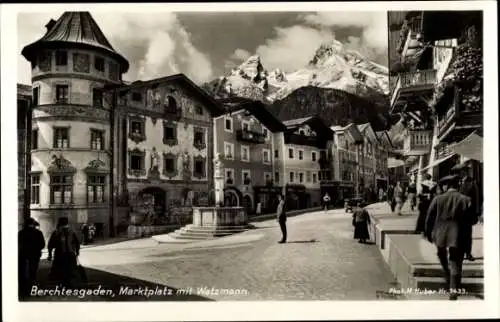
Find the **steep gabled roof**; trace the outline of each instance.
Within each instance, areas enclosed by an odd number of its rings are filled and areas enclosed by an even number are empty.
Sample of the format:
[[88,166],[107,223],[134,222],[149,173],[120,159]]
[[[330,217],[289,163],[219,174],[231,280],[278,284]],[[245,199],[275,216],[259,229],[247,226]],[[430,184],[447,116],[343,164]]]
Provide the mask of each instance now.
[[376,134],[378,138],[381,142],[385,142],[387,148],[392,149],[393,147],[392,142],[388,133],[386,132],[388,131],[377,131]]
[[372,142],[372,143],[376,143],[374,141],[380,142],[379,138],[377,136],[373,130],[370,124],[371,123],[363,123],[365,124],[357,125],[357,127],[359,130],[363,135],[367,135],[368,137]]
[[262,102],[244,98],[238,98],[234,99],[221,99],[217,101],[222,103],[228,112],[236,112],[241,110],[245,110],[254,117],[262,124],[273,133],[277,132],[281,132],[286,130],[286,126],[277,118],[270,112],[268,106]]
[[363,142],[363,135],[360,131],[358,127],[353,123],[351,123],[349,124],[343,128],[343,131],[349,135],[352,140],[356,143],[360,143]]
[[198,99],[206,104],[206,106],[209,110],[212,116],[220,116],[225,112],[223,107],[211,96],[207,92],[197,85],[192,81],[184,74],[181,73],[159,78],[146,81],[138,81],[134,82],[129,85],[122,86],[118,87],[114,86],[107,87],[110,89],[114,89],[121,93],[127,92],[135,88],[138,88],[150,86],[154,84],[174,83],[176,82],[180,84],[184,85],[188,88],[192,89]]
[[315,117],[313,116],[309,116],[307,117],[292,119],[283,121],[283,124],[287,127],[289,128],[296,127],[303,125],[308,121]]
[[34,60],[40,48],[56,48],[60,46],[67,46],[69,45],[83,47],[104,52],[115,58],[119,63],[121,68],[121,72],[124,73],[128,71],[129,65],[128,61],[113,48],[89,12],[64,12],[60,18],[56,21],[52,20],[46,25],[47,31],[45,35],[35,42],[23,48],[22,55],[30,62]]
[[290,130],[297,128],[304,125],[308,125],[317,132],[322,133],[329,137],[333,138],[334,131],[326,124],[322,118],[316,115],[317,116],[310,116],[302,118],[283,121],[283,124]]

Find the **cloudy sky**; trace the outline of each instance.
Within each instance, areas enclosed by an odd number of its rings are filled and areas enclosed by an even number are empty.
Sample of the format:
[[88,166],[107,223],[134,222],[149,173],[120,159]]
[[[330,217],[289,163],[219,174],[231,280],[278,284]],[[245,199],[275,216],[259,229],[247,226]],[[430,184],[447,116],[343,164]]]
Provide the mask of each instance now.
[[[223,13],[211,12],[198,13],[194,12],[132,13],[114,13],[90,12],[114,48],[128,59],[131,66],[129,72],[123,76],[125,80],[148,79],[181,72],[192,78],[195,82],[200,83],[225,74],[232,68],[238,65],[251,55],[257,54],[261,56],[264,67],[269,70],[277,68],[287,71],[295,70],[305,66],[313,56],[317,48],[322,44],[336,39],[359,51],[368,58],[383,65],[387,65],[387,32],[386,11],[374,12],[242,12]],[[58,19],[63,11],[50,13],[22,13],[18,15],[18,53],[26,45],[40,38],[45,32],[45,25],[51,18]],[[18,82],[30,84],[30,65],[20,54],[18,60]]]

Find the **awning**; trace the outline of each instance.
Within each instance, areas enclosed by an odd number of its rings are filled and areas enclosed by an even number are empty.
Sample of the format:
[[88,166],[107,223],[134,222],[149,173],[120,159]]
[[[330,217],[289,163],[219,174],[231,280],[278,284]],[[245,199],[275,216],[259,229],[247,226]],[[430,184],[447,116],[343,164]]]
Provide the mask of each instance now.
[[388,168],[394,168],[401,167],[405,165],[405,162],[403,160],[399,160],[394,158],[389,157],[387,160],[387,164]]
[[450,150],[457,154],[458,154],[467,158],[477,160],[475,161],[483,162],[483,138],[474,132],[467,137],[461,141],[457,143],[450,146]]
[[447,156],[440,159],[436,160],[431,164],[427,166],[420,170],[420,171],[424,171],[434,167],[447,160],[456,155],[456,153],[451,153],[451,154]]

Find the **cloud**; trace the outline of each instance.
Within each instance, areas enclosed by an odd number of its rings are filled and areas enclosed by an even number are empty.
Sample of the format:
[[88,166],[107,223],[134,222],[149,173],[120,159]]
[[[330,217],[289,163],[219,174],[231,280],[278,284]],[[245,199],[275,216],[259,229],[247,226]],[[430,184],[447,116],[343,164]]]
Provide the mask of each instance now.
[[246,50],[239,48],[234,51],[230,58],[234,60],[240,61],[244,61],[250,57],[251,55],[251,53]]
[[371,12],[357,12],[320,12],[312,14],[308,14],[303,16],[304,21],[314,26],[321,27],[331,27],[335,26],[342,27],[355,27],[362,28],[362,37],[358,40],[350,39],[353,40],[349,43],[360,48],[366,46],[378,52],[387,51],[387,14],[385,11]]
[[[124,75],[124,79],[133,81],[139,79],[145,80],[181,72],[185,74],[197,83],[202,83],[212,78],[212,65],[207,55],[199,51],[192,43],[190,34],[181,24],[174,13],[163,13],[141,14],[124,13],[114,14],[97,12],[92,14],[101,29],[115,49],[129,60],[130,66],[129,72]],[[57,19],[63,12],[50,14],[20,14],[18,24],[19,44],[21,48],[42,36],[45,32],[44,25],[52,18]],[[29,72],[29,64],[21,57],[21,65],[28,65],[20,68],[20,79],[24,78],[22,73]],[[31,22],[27,25],[25,21]]]
[[298,25],[286,28],[275,27],[276,37],[266,40],[265,44],[258,46],[256,53],[261,56],[263,62],[266,68],[271,69],[279,68],[285,71],[291,71],[305,67],[314,55],[318,47],[322,44],[333,41],[335,38],[333,32],[326,30],[318,30],[314,28]]

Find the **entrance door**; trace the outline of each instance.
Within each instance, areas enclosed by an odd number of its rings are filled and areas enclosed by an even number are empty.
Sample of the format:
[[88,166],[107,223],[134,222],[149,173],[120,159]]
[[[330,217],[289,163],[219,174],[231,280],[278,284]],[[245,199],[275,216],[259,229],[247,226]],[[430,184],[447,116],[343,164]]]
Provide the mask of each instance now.
[[253,210],[252,201],[249,195],[245,195],[243,198],[243,208],[244,206],[247,212],[248,213],[253,213]]

